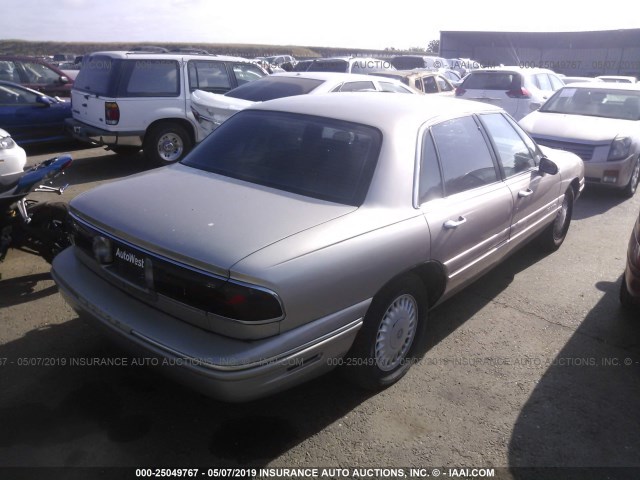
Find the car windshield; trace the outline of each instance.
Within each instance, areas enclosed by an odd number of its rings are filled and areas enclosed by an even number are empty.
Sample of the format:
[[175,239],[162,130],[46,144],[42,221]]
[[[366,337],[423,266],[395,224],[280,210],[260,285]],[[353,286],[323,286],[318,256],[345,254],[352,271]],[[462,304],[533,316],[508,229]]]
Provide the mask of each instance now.
[[540,110],[541,112],[591,116],[620,119],[635,120],[640,120],[640,91],[613,89],[564,87],[548,100]]
[[226,96],[252,101],[265,101],[280,98],[305,94],[309,93],[323,83],[323,80],[304,78],[267,76],[262,79],[244,84],[226,93]]
[[188,166],[253,183],[328,201],[349,205],[360,206],[364,200],[376,165],[382,139],[381,133],[376,128],[328,118],[297,114],[268,111],[245,110],[238,113],[224,123],[201,143],[182,163]]

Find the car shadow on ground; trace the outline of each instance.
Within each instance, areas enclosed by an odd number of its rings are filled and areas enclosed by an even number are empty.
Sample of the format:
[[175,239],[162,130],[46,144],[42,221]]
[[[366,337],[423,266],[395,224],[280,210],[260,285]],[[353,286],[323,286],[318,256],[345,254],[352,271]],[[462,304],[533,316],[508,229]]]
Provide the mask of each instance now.
[[0,268],[0,292],[2,292],[2,298],[0,298],[0,308],[12,306],[34,301],[56,293],[58,288],[53,285],[42,289],[38,287],[40,283],[51,279],[50,273],[40,273],[28,275],[2,280],[2,271]]
[[603,214],[616,207],[629,199],[622,195],[620,191],[596,186],[588,185],[575,203],[573,214],[573,220],[580,220]]
[[[0,436],[1,466],[11,457],[11,465],[52,466],[81,466],[178,465],[261,468],[283,455],[292,448],[313,438],[315,434],[345,420],[349,413],[375,394],[352,386],[336,371],[300,386],[270,397],[242,404],[228,404],[209,399],[164,377],[143,358],[132,356],[116,347],[97,330],[77,318],[64,323],[30,331],[22,337],[0,346],[0,359],[6,358],[0,383],[0,420],[4,434]],[[437,308],[430,317],[431,347],[436,345],[474,315],[510,284],[517,273],[544,257],[535,246],[523,248],[519,255],[511,257],[468,290]],[[83,438],[93,438],[92,442],[84,443]],[[110,359],[111,365],[104,365],[105,359]]]
[[[605,294],[594,308],[590,310],[576,331],[548,367],[520,412],[509,443],[509,462],[514,478],[519,480],[555,478],[572,479],[637,478],[640,465],[640,416],[638,412],[640,391],[640,314],[623,311],[618,302],[620,278],[597,282],[596,287]],[[605,467],[600,469],[590,468],[557,469],[520,467],[566,467]],[[610,467],[637,467],[632,471],[628,469],[613,469]]]

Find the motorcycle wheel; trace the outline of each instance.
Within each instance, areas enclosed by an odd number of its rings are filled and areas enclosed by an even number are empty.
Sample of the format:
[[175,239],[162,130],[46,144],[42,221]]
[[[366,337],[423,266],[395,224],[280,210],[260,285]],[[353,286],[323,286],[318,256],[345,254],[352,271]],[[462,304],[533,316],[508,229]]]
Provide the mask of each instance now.
[[67,204],[60,202],[52,202],[50,203],[41,203],[36,206],[31,213],[31,221],[29,227],[31,234],[31,240],[35,250],[50,264],[56,255],[68,247],[72,244],[68,208]]

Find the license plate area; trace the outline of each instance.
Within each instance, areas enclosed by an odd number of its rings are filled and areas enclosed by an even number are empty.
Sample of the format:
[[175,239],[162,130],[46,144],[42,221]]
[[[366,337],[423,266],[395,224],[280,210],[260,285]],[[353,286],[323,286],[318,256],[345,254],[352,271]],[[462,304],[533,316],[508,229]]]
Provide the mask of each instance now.
[[152,282],[147,282],[147,277],[151,272],[151,268],[144,268],[150,261],[144,254],[137,250],[117,242],[113,242],[112,253],[113,262],[108,268],[111,273],[132,284],[146,290],[152,285]]

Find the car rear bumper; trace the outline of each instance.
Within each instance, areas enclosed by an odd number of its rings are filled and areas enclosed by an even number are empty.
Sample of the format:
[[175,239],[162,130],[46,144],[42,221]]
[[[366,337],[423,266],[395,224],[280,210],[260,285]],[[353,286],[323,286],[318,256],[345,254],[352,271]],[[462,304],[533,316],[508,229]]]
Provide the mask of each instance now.
[[65,130],[75,139],[86,143],[90,143],[95,145],[120,146],[134,146],[141,147],[145,131],[133,131],[129,132],[125,131],[119,132],[110,131],[89,125],[72,118],[65,119]]
[[266,339],[247,341],[230,338],[198,328],[147,305],[106,282],[79,261],[71,247],[57,256],[53,263],[52,275],[65,299],[81,317],[100,326],[116,340],[132,351],[146,355],[145,365],[158,365],[169,376],[211,397],[226,401],[247,401],[281,391],[333,369],[350,348],[361,325],[370,300],[358,304],[297,328]]

